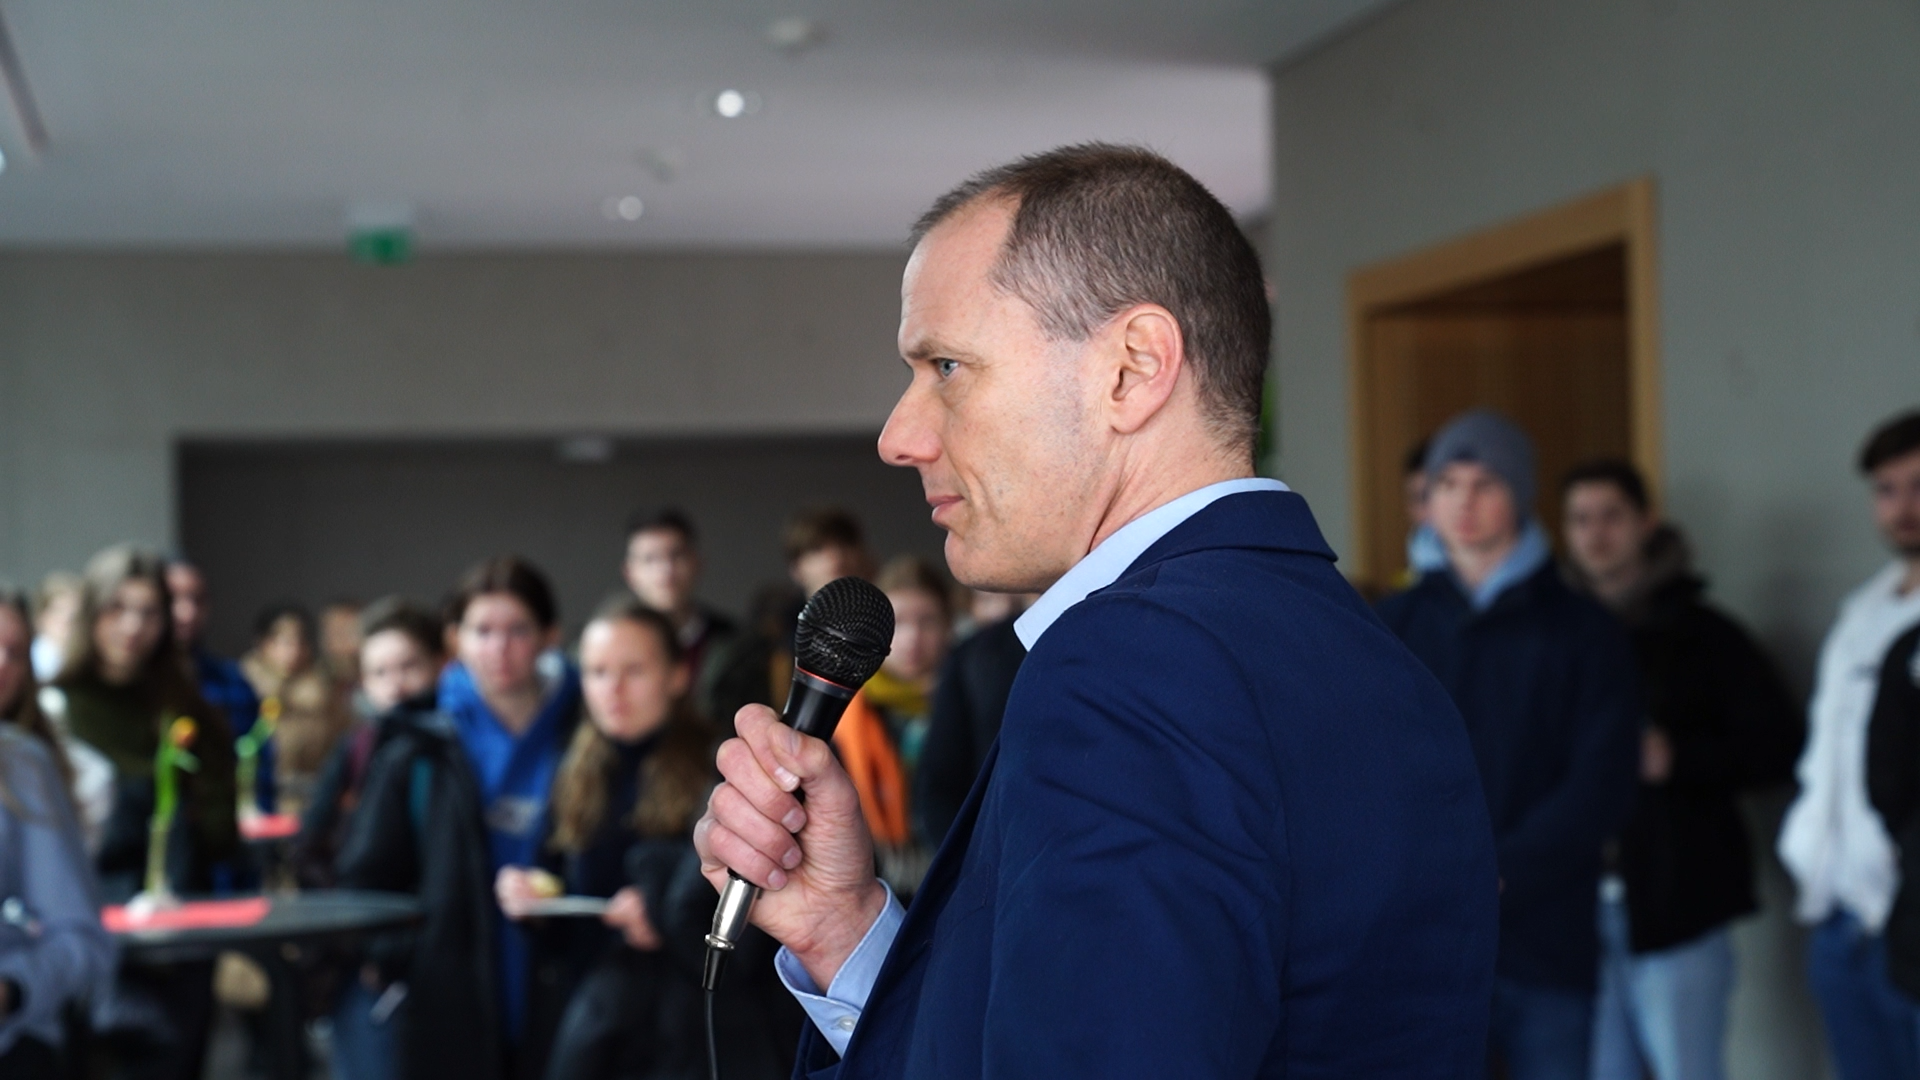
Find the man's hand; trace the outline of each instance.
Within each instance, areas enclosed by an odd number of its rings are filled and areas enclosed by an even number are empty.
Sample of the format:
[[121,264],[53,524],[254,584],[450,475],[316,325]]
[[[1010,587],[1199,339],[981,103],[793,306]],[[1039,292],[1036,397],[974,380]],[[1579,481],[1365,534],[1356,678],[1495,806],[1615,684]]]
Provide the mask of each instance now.
[[618,890],[611,898],[602,919],[607,926],[620,930],[627,945],[639,951],[658,951],[663,943],[661,936],[650,920],[643,895],[636,888],[629,886]]
[[[724,780],[714,791],[694,834],[704,873],[717,889],[725,886],[728,868],[765,891],[754,907],[753,922],[790,949],[819,987],[824,989],[885,908],[887,894],[874,875],[873,847],[853,784],[826,743],[783,726],[772,708],[751,704],[736,716],[736,737],[721,745],[717,763]],[[805,805],[793,794],[803,789]]]

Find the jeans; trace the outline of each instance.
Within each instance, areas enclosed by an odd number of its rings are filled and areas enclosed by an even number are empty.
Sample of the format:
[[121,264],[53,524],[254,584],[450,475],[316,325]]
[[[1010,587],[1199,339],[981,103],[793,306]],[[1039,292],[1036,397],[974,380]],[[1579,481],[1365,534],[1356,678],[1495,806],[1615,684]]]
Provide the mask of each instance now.
[[1587,1080],[1595,1003],[1591,994],[1564,988],[1526,984],[1496,976],[1490,1034],[1491,1054],[1504,1063],[1506,1080]]
[[1628,915],[1624,899],[1603,899],[1600,909],[1602,964],[1594,1037],[1593,1080],[1639,1080],[1648,1070],[1656,1080],[1723,1080],[1725,1035],[1735,965],[1729,931],[1723,927],[1677,947],[1638,955],[1629,952]]
[[397,1017],[388,1014],[377,1021],[372,1015],[384,992],[370,989],[359,979],[357,972],[351,972],[341,992],[333,1014],[333,1074],[343,1080],[392,1080],[397,1072]]
[[1839,1080],[1913,1080],[1920,1077],[1920,1010],[1893,986],[1888,978],[1884,938],[1869,932],[1852,914],[1841,911],[1830,916],[1815,929],[1809,945],[1808,968],[1810,982],[1821,1011]]

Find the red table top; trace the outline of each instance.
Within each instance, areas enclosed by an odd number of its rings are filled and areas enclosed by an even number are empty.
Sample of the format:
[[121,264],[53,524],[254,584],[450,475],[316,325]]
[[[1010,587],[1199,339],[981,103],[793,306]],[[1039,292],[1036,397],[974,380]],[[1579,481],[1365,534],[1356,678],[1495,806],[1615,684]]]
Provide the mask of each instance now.
[[244,839],[250,841],[265,841],[287,839],[297,835],[300,829],[300,819],[288,814],[255,815],[244,816],[239,823],[239,831]]
[[265,896],[233,899],[186,902],[178,907],[154,911],[136,919],[126,906],[114,905],[105,907],[101,914],[103,926],[109,933],[122,933],[140,930],[218,929],[251,926],[260,923],[271,910],[271,900]]

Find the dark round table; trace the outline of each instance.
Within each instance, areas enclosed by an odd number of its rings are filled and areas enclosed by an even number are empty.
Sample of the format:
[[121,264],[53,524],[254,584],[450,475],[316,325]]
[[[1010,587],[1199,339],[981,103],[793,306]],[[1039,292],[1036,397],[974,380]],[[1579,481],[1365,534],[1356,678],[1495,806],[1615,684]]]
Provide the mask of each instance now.
[[304,946],[348,940],[358,936],[406,929],[418,924],[424,915],[416,897],[398,894],[327,890],[270,896],[271,908],[261,920],[245,926],[168,929],[129,929],[114,934],[124,963],[151,967],[210,960],[223,951],[239,951],[261,964],[272,985],[268,1013],[271,1074],[277,1080],[305,1080],[308,1069],[302,1009],[291,952]]

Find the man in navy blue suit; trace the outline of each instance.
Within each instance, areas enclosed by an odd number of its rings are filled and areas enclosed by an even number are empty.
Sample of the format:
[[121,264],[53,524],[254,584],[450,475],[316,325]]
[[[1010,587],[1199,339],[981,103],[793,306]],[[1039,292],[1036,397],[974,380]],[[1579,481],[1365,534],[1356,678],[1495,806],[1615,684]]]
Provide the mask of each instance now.
[[744,708],[718,759],[724,777],[695,836],[712,881],[730,867],[766,889],[753,920],[783,943],[779,973],[812,1016],[796,1072],[802,1077],[1458,1077],[1483,1075],[1497,931],[1498,883],[1490,827],[1464,724],[1441,688],[1346,585],[1301,498],[1252,474],[1271,319],[1258,260],[1226,209],[1187,174],[1146,150],[1093,145],[1061,149],[981,174],[941,199],[922,220],[904,281],[900,347],[912,376],[879,441],[886,461],[918,469],[954,575],[977,589],[1045,592],[1017,625],[1030,652],[1013,689],[999,739],[909,912],[878,882],[855,791],[826,744],[781,727],[771,709]]

